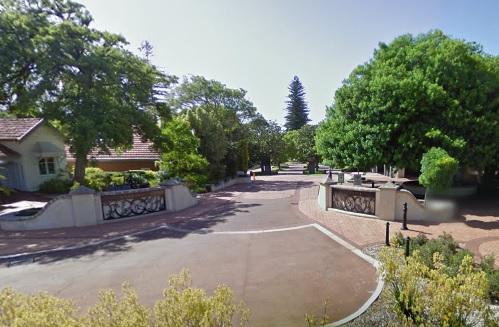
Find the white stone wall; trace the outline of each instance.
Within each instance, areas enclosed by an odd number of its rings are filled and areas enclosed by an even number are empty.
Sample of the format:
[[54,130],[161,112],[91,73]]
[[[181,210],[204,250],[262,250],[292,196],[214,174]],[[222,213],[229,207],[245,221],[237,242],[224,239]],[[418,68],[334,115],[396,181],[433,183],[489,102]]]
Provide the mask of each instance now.
[[[85,192],[75,192],[75,194],[65,195],[59,197],[51,201],[39,212],[33,216],[25,217],[11,217],[8,219],[0,220],[0,229],[13,231],[16,230],[32,230],[84,226],[100,224],[104,222],[102,214],[101,197],[101,193]],[[198,204],[198,199],[194,197],[188,188],[182,184],[160,187],[165,191],[166,211],[173,212],[180,211]],[[134,216],[124,219],[139,219],[143,216]],[[141,189],[140,192],[146,192],[148,189]],[[165,211],[161,211],[153,214],[159,214]],[[139,190],[131,190],[131,192],[136,192]],[[127,191],[117,191],[122,193]],[[110,222],[115,220],[105,221]]]
[[[396,185],[391,183],[387,183],[377,189],[371,189],[349,185],[332,185],[325,183],[320,185],[318,196],[318,204],[324,210],[330,209],[331,203],[331,187],[373,192],[376,192],[376,201],[375,216],[380,219],[391,221],[403,221],[403,209],[404,203],[407,203],[407,217],[408,221],[444,221],[453,219],[455,215],[455,206],[450,202],[437,202],[433,205],[429,204],[425,206],[424,202],[419,200],[408,190],[401,189]],[[347,214],[360,215],[353,212]]]

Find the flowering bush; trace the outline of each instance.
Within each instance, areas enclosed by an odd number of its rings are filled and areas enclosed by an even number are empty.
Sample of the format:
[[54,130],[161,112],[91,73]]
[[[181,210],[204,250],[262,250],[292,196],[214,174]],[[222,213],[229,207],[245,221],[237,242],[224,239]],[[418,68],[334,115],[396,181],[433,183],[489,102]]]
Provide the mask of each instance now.
[[146,307],[141,304],[137,294],[129,284],[125,283],[122,288],[122,294],[120,299],[113,290],[104,290],[100,292],[98,301],[83,317],[77,314],[77,308],[73,302],[55,297],[46,293],[40,293],[32,295],[23,294],[7,288],[0,291],[0,326],[39,327],[52,327],[56,326],[67,327],[174,327],[194,326],[199,327],[213,327],[232,326],[235,321],[241,326],[245,326],[248,320],[249,312],[242,302],[234,305],[232,291],[228,286],[220,285],[216,288],[211,296],[201,289],[192,287],[190,274],[188,270],[183,270],[177,275],[170,276],[169,287],[164,290],[162,299],[158,300],[152,309]]

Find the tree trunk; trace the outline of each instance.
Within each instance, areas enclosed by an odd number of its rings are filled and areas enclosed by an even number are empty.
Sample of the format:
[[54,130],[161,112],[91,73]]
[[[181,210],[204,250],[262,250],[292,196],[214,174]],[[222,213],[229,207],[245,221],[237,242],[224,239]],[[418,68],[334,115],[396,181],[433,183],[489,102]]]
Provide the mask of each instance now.
[[75,157],[74,177],[74,181],[78,182],[78,183],[82,184],[84,183],[85,173],[85,169],[87,165],[87,163],[86,154],[76,154]]

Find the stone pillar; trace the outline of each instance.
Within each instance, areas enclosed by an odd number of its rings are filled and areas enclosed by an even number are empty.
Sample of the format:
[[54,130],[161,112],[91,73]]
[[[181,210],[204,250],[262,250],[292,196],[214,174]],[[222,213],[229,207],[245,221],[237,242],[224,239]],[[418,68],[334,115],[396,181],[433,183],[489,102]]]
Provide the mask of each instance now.
[[394,221],[396,217],[396,202],[397,193],[399,186],[390,182],[388,182],[381,186],[376,194],[376,216],[382,219],[387,220]]
[[405,176],[405,168],[397,168],[396,177],[397,178],[404,178]]
[[96,225],[102,221],[102,217],[101,208],[96,208],[96,191],[84,186],[80,186],[80,187],[70,192],[72,204],[72,212],[74,224],[75,226],[79,226]]
[[339,172],[338,175],[338,183],[340,184],[344,184],[345,176],[344,172]]
[[332,200],[332,191],[331,187],[334,183],[332,177],[331,171],[330,171],[325,180],[321,183],[320,182],[318,197],[318,202],[319,206],[322,210],[326,210],[331,206]]
[[160,183],[160,187],[164,190],[165,194],[165,198],[166,210],[168,212],[172,212],[176,211],[174,195],[174,189],[173,191],[174,186],[180,184],[179,180],[173,179]]
[[353,177],[353,185],[358,186],[362,186],[362,178],[361,174],[354,174]]

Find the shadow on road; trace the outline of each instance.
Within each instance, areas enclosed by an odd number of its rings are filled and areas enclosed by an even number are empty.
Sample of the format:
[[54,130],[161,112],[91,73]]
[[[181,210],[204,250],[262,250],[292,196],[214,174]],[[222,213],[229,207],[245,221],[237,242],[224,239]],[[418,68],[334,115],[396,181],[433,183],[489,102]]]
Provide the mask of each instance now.
[[[67,246],[68,244],[77,245],[83,245],[91,243],[102,242],[98,245],[88,245],[78,250],[64,249],[41,255],[34,254],[24,256],[18,263],[22,263],[25,258],[27,262],[34,261],[43,264],[71,258],[77,258],[91,255],[98,251],[114,253],[129,250],[134,243],[157,239],[170,238],[180,239],[192,233],[210,233],[212,228],[218,224],[226,222],[228,217],[243,212],[250,212],[251,208],[263,205],[258,203],[241,202],[234,200],[230,200],[233,196],[233,192],[278,192],[314,186],[312,181],[300,181],[258,180],[248,184],[236,185],[220,192],[204,194],[200,203],[196,208],[199,212],[205,206],[207,210],[196,213],[189,209],[177,213],[131,218],[93,226],[17,232],[0,231],[0,247],[4,248],[2,252],[6,253],[7,248],[12,253],[33,252]],[[156,228],[167,225],[175,228],[175,230],[161,229]],[[0,259],[0,264],[7,264],[13,260],[10,259]],[[142,234],[123,238],[119,238],[137,232]]]

